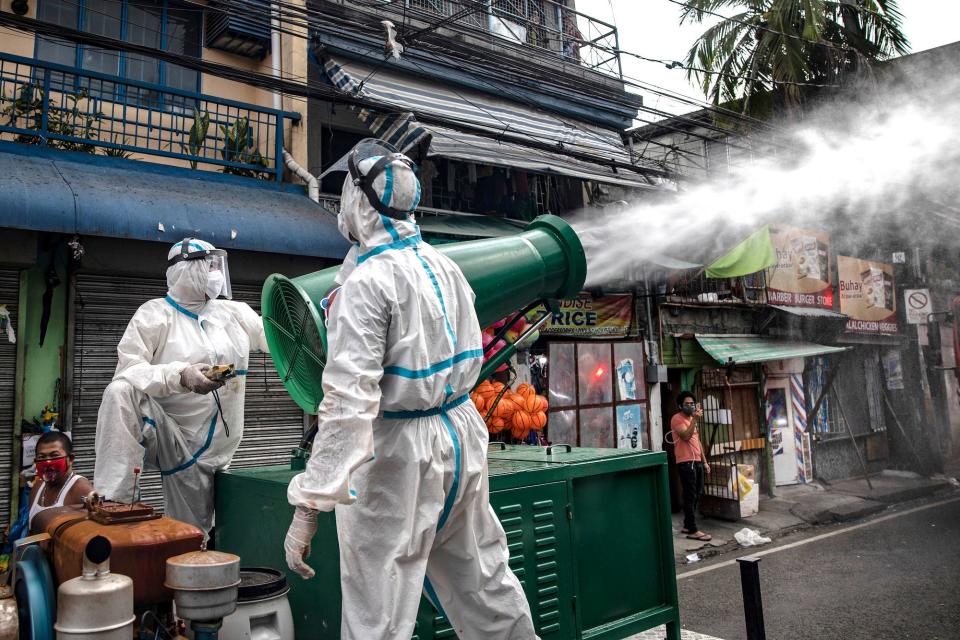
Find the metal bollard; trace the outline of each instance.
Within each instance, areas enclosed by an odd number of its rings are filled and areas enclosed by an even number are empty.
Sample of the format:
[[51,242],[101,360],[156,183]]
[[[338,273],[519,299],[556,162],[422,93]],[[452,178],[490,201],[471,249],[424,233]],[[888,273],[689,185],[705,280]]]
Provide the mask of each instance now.
[[759,572],[759,566],[760,558],[752,557],[743,557],[737,559],[740,569],[742,592],[747,636],[747,640],[765,640],[765,634]]

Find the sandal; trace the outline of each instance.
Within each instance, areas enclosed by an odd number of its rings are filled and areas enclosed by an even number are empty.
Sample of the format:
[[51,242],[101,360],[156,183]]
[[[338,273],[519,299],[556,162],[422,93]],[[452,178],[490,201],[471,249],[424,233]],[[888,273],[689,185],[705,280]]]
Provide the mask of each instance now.
[[697,531],[696,533],[686,535],[687,539],[695,540],[703,542],[708,542],[712,540],[712,536],[701,531]]
[[688,534],[692,533],[691,531],[685,528],[682,528],[680,531],[681,534]]

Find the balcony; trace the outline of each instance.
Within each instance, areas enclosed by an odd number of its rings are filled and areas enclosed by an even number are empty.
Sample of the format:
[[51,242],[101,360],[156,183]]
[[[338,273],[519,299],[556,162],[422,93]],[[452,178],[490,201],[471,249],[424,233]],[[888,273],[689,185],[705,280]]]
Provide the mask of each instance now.
[[282,157],[284,119],[299,121],[300,115],[227,99],[150,84],[27,58],[0,53],[0,140],[45,146],[70,151],[141,160],[278,181],[282,180],[283,166]]
[[[443,19],[443,24],[492,35],[504,42],[525,47],[533,47],[562,60],[622,80],[622,71],[619,54],[618,32],[615,26],[579,12],[555,0],[386,0],[380,10],[384,15],[401,23],[404,18],[413,19],[428,25],[434,25]],[[362,1],[363,8],[369,8],[372,3]]]
[[746,276],[734,278],[707,278],[702,269],[689,272],[682,272],[674,278],[666,281],[660,285],[659,297],[662,302],[692,304],[735,304],[764,305],[768,304],[766,274],[762,271]]

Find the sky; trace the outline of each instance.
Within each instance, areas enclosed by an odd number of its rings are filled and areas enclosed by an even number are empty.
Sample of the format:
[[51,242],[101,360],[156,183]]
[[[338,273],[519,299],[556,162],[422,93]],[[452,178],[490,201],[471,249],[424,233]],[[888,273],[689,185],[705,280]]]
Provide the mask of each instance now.
[[[683,60],[691,44],[709,24],[678,24],[681,7],[668,0],[577,0],[576,5],[580,12],[614,24],[618,27],[621,49],[656,59]],[[903,24],[905,33],[910,41],[914,53],[960,40],[957,27],[960,22],[960,3],[956,0],[899,0],[899,7],[904,17]],[[668,69],[662,64],[643,61],[629,56],[622,56],[623,75],[682,94],[702,101],[704,93],[686,79],[686,71],[682,69]],[[634,87],[629,89],[643,94],[646,105],[674,115],[696,109],[690,105],[658,96]]]

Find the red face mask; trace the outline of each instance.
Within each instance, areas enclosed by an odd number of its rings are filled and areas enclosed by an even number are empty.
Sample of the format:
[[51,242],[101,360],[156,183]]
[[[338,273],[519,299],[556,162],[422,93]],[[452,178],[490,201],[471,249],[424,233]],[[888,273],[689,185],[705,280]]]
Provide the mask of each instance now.
[[68,458],[65,456],[60,458],[38,461],[36,463],[37,475],[41,476],[46,483],[54,482],[66,474],[68,467]]

